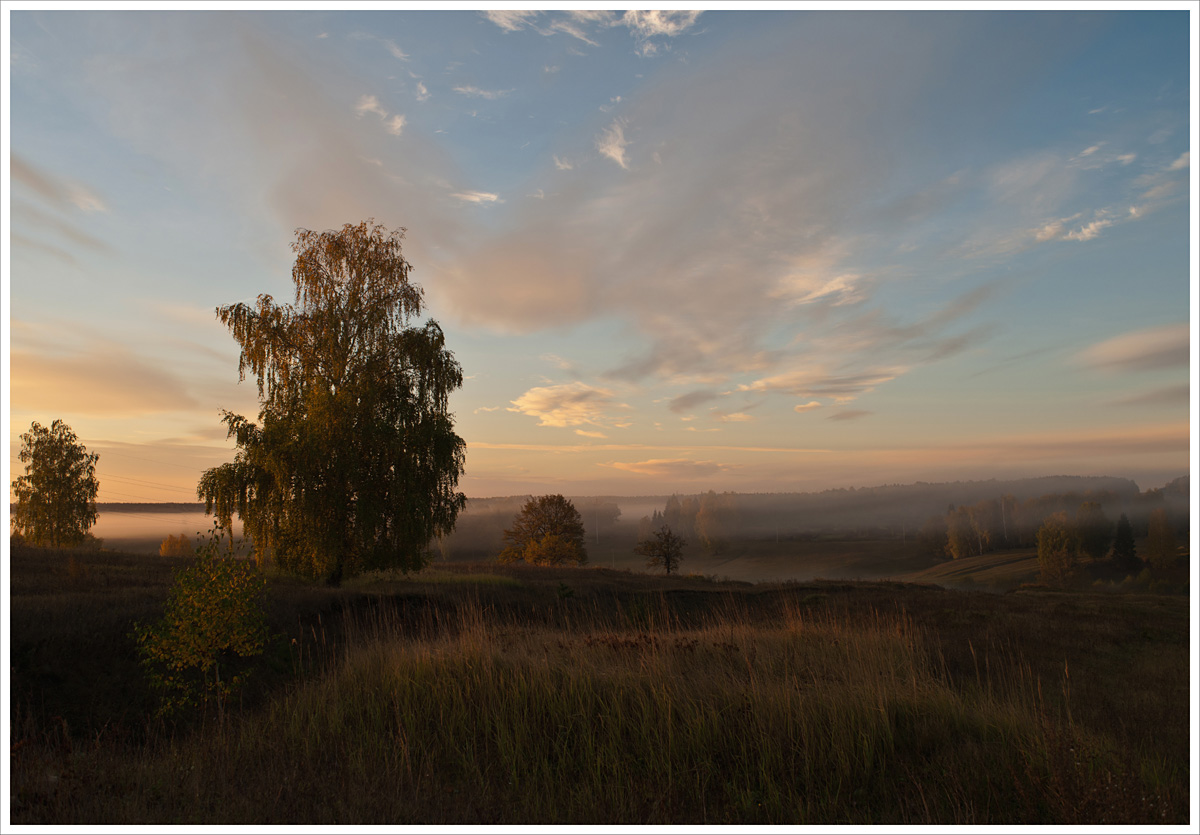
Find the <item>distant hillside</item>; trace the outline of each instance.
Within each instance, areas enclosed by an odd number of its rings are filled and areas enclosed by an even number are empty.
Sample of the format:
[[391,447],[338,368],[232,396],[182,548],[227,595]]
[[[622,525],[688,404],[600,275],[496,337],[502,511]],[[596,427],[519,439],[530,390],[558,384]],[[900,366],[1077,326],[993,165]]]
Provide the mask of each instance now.
[[98,512],[103,513],[203,513],[205,509],[204,503],[121,503],[97,503],[96,508]]

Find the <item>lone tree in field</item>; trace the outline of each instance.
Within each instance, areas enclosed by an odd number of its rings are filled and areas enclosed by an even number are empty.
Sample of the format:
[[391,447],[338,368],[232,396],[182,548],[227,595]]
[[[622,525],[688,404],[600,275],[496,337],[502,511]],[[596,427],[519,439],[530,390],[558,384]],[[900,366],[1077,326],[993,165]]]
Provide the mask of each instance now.
[[1078,569],[1078,539],[1066,511],[1059,511],[1046,518],[1036,534],[1040,575],[1043,582],[1050,586],[1061,587],[1068,586],[1076,576]]
[[572,503],[561,495],[547,495],[529,499],[515,519],[512,528],[504,531],[504,541],[509,545],[498,555],[501,563],[511,563],[520,560],[537,565],[587,564],[587,557],[584,541],[585,532],[581,516]]
[[15,500],[11,509],[11,528],[35,546],[71,546],[83,542],[97,518],[95,499],[98,491],[95,467],[99,457],[97,453],[88,453],[69,426],[56,419],[48,429],[33,421],[28,432],[23,434],[19,460],[26,465],[26,474],[13,481],[11,485]]
[[261,406],[258,424],[226,410],[222,417],[239,448],[234,461],[205,472],[197,492],[225,528],[237,512],[253,542],[260,565],[272,557],[282,569],[337,585],[345,577],[376,568],[420,569],[428,559],[428,541],[451,531],[466,499],[456,488],[465,458],[465,442],[455,433],[447,397],[462,384],[462,372],[435,321],[409,325],[422,311],[423,290],[409,281],[411,266],[402,253],[403,228],[390,232],[370,221],[320,233],[299,229],[292,247],[297,255],[292,275],[295,286],[294,305],[277,305],[270,295],[260,295],[255,306],[240,303],[217,308],[217,315],[241,347],[239,376],[256,375]]
[[647,558],[646,567],[663,567],[668,575],[677,570],[682,557],[682,549],[687,542],[672,532],[669,526],[664,526],[657,531],[653,532],[652,538],[648,538],[641,541],[634,547],[634,552]]
[[1122,514],[1117,523],[1112,549],[1111,558],[1114,564],[1119,570],[1131,573],[1140,571],[1143,565],[1142,561],[1137,555],[1132,527],[1126,514]]

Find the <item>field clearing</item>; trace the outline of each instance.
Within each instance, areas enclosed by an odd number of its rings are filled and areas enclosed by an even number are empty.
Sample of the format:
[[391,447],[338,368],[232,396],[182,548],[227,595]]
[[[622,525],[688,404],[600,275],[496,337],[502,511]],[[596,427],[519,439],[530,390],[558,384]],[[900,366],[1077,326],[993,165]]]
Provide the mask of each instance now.
[[1188,809],[1189,607],[1184,596],[1027,591],[999,594],[890,582],[840,581],[752,583],[588,568],[547,568],[489,563],[439,563],[416,575],[378,572],[329,590],[271,574],[268,618],[276,636],[236,711],[223,727],[211,717],[174,726],[159,725],[128,634],[133,621],[156,617],[178,560],[99,552],[16,550],[12,562],[13,822],[34,823],[882,823],[1181,822]]
[[924,570],[905,574],[897,578],[907,582],[926,583],[957,587],[979,587],[1000,590],[1014,589],[1023,583],[1035,582],[1040,571],[1036,550],[1024,549],[1016,551],[1006,551],[945,561]]

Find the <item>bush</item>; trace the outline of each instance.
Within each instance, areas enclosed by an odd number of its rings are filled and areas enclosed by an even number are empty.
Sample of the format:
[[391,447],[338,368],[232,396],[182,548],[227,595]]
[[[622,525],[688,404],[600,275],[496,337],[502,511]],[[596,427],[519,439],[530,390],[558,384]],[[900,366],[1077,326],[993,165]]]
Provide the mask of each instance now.
[[162,620],[154,624],[133,626],[141,662],[153,687],[161,697],[159,716],[168,717],[194,710],[203,713],[214,703],[222,720],[226,701],[241,688],[249,671],[246,661],[263,653],[268,635],[264,608],[265,580],[250,561],[236,558],[231,541],[227,551],[222,553],[223,530],[217,525],[191,565],[178,572],[170,591]]

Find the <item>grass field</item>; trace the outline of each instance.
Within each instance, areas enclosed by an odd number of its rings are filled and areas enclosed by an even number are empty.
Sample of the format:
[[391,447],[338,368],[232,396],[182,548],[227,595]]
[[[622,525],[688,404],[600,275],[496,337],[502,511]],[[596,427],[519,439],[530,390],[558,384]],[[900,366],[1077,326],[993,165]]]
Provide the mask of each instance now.
[[103,551],[77,554],[16,548],[11,559],[12,823],[926,823],[1184,823],[1189,813],[1189,607],[1184,596],[1023,591],[996,594],[881,581],[750,583],[689,576],[667,578],[625,571],[440,563],[417,575],[372,574],[332,590],[271,576],[268,619],[276,636],[235,711],[220,725],[212,715],[172,726],[152,720],[154,705],[128,635],[133,623],[157,617],[178,561]]

